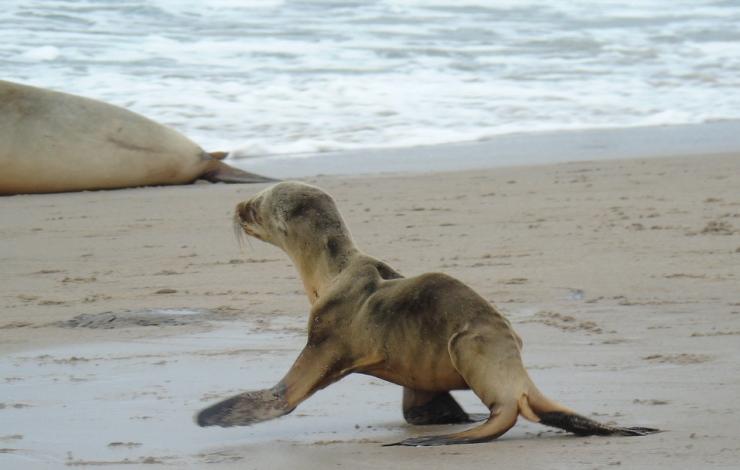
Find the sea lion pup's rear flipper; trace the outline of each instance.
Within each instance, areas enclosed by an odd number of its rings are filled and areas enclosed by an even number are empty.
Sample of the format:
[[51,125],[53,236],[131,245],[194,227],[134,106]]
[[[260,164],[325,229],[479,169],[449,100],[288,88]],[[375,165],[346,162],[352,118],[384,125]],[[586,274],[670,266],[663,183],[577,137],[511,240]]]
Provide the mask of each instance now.
[[[226,157],[224,156],[218,156],[211,160],[208,168],[199,178],[213,182],[236,183],[259,183],[274,182],[278,180],[247,172],[229,165],[217,159]],[[223,152],[214,152],[218,154]]]
[[307,345],[284,378],[273,388],[242,393],[217,403],[199,412],[194,418],[199,426],[218,426],[225,427],[249,425],[279,417],[289,413],[299,404],[317,391],[340,379],[352,371],[343,367],[344,363],[337,356],[340,350],[328,340],[319,345]]
[[578,414],[564,406],[557,403],[544,396],[530,380],[529,394],[523,397],[525,401],[524,407],[529,409],[529,413],[521,413],[524,417],[531,421],[562,429],[580,436],[598,435],[641,436],[661,432],[661,430],[647,427],[621,427],[604,424]]

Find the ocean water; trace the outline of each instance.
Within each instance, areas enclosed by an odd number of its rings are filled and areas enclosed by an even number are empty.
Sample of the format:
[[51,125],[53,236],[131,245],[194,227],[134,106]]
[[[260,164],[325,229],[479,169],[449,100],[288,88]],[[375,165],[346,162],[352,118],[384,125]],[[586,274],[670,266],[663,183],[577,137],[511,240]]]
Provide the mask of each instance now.
[[693,123],[740,118],[740,1],[667,0],[616,1],[538,0],[347,0],[250,0],[4,0],[0,15],[0,78],[100,98],[177,128],[209,150],[233,150],[236,157],[257,157],[274,154],[297,156],[332,150],[393,147],[486,139],[501,134],[530,131]]

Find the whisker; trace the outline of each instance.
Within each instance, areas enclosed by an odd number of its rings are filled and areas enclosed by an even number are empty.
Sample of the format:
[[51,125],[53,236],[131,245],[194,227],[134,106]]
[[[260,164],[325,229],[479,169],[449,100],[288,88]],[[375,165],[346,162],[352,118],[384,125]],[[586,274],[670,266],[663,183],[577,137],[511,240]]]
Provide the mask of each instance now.
[[233,219],[233,227],[234,235],[236,239],[238,245],[241,252],[243,252],[245,235],[241,223],[239,216],[235,212]]

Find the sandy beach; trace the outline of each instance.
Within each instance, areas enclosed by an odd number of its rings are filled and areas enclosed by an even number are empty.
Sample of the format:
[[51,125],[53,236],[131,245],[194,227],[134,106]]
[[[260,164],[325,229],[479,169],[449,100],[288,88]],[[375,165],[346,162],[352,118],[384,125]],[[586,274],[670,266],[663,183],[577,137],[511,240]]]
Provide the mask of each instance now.
[[[188,186],[9,197],[0,199],[0,468],[56,468],[70,466],[209,468],[497,468],[736,468],[740,459],[740,206],[740,155],[609,160],[431,173],[304,177],[333,194],[360,248],[408,275],[440,270],[463,280],[505,312],[524,341],[524,360],[538,386],[550,396],[587,415],[606,422],[662,428],[667,432],[640,438],[578,438],[522,420],[500,440],[484,444],[430,448],[381,447],[383,443],[460,427],[412,427],[402,420],[399,387],[370,377],[352,376],[318,393],[289,416],[249,428],[199,429],[191,419],[198,408],[239,391],[268,387],[280,379],[303,345],[309,306],[294,268],[281,251],[254,239],[240,251],[229,224],[234,205],[266,186],[197,184]],[[468,411],[485,411],[471,392],[455,392]]]

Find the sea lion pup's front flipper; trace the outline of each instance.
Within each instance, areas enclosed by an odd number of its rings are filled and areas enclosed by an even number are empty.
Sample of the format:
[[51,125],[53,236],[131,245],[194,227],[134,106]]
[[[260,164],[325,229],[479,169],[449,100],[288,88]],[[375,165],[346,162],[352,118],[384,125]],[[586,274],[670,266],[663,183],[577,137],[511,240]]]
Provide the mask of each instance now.
[[206,158],[210,158],[208,168],[199,178],[213,182],[236,183],[259,183],[274,182],[278,180],[247,172],[229,165],[220,160],[226,157],[223,152],[213,152]]
[[404,418],[409,424],[418,425],[428,425],[449,424],[468,423],[486,420],[489,415],[475,414],[468,414],[462,408],[454,399],[449,392],[428,392],[404,387],[403,392],[403,414]]
[[249,425],[279,417],[289,413],[299,404],[317,391],[340,379],[351,371],[344,368],[344,363],[339,352],[341,350],[327,341],[319,345],[307,345],[284,378],[273,388],[242,393],[217,403],[199,412],[195,418],[198,426],[218,426],[225,427]]
[[196,417],[197,424],[202,427],[211,426],[219,426],[224,427],[249,425],[278,417],[293,411],[285,399],[279,385],[269,389],[246,392],[239,394],[215,404],[199,412]]

